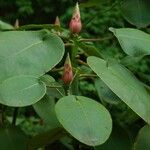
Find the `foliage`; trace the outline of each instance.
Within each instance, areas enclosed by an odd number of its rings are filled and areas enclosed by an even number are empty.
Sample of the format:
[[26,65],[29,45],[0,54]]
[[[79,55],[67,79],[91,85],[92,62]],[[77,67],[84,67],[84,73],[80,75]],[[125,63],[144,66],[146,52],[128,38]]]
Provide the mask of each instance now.
[[[72,18],[73,22],[76,15],[74,26],[79,27],[76,23],[80,17],[80,13],[83,28],[80,34],[81,24],[79,30],[71,32],[66,24],[71,17],[72,11],[72,2],[68,2],[64,0],[60,2],[56,0],[55,3],[47,0],[42,1],[38,0],[34,1],[30,0],[25,1],[14,0],[16,1],[2,1],[1,8],[16,6],[8,12],[4,11],[4,20],[13,20],[21,17],[24,24],[31,22],[36,23],[44,22],[48,19],[46,14],[53,14],[51,20],[52,22],[56,15],[56,10],[60,8],[57,15],[67,11],[61,18],[61,26],[58,24],[29,24],[18,27],[14,27],[0,20],[0,102],[1,106],[0,110],[0,149],[3,150],[16,149],[14,150],[27,149],[31,150],[36,149],[66,149],[73,150],[77,149],[86,150],[84,149],[107,150],[111,149],[118,150],[129,150],[133,149],[137,150],[144,149],[149,150],[149,145],[150,133],[149,129],[150,121],[150,105],[149,101],[150,97],[150,72],[149,68],[150,62],[149,56],[150,38],[149,31],[147,27],[150,23],[148,4],[146,0],[141,1],[130,0],[132,1],[116,0],[103,1],[94,0],[80,1],[80,10]],[[33,19],[34,13],[37,13],[38,18]],[[49,8],[50,3],[55,5]],[[17,12],[12,13],[15,7]],[[41,12],[44,18],[39,17]],[[135,6],[132,5],[135,1]],[[71,23],[70,28],[73,28]]]

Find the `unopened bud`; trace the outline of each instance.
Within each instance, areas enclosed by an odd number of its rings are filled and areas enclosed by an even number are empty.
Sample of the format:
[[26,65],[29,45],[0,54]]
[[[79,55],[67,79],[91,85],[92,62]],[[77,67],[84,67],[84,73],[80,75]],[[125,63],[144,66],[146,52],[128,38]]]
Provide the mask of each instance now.
[[58,15],[55,20],[55,21],[54,25],[59,26],[60,26],[60,21]]
[[80,12],[78,3],[77,2],[73,13],[72,18],[69,25],[70,31],[73,33],[79,33],[81,31],[82,27],[80,16]]
[[70,59],[69,54],[68,55],[65,62],[64,66],[64,70],[63,74],[62,79],[65,85],[66,83],[67,85],[70,84],[73,79],[73,74],[72,67]]
[[17,18],[14,25],[15,29],[19,28],[19,20]]

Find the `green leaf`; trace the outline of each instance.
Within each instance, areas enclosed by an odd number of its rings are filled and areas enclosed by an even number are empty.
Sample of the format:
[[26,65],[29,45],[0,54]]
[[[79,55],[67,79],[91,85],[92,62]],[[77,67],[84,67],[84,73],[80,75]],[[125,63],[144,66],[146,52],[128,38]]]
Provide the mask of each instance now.
[[20,75],[33,75],[38,77],[44,74],[54,67],[62,58],[64,53],[64,45],[61,39],[55,35],[46,30],[43,30],[39,31],[15,31],[1,32],[0,35],[0,81],[2,81],[10,77]]
[[131,56],[135,56],[137,57],[139,56],[150,55],[150,35],[142,31],[135,29],[130,28],[126,28],[118,29],[110,28],[110,32],[111,30],[117,38],[121,46],[125,53]]
[[83,8],[93,7],[97,7],[102,6],[100,4],[102,3],[98,0],[89,0],[85,2],[80,4],[80,7]]
[[48,131],[35,136],[30,140],[28,146],[28,150],[35,150],[39,148],[47,145],[52,143],[57,140],[58,140],[65,135],[63,129],[59,128],[55,128],[57,129],[50,130]]
[[129,136],[126,131],[119,126],[118,125],[114,125],[114,127],[110,137],[104,144],[94,148],[96,149],[94,150],[131,150],[132,148],[132,143]]
[[118,104],[120,101],[119,97],[118,96],[117,97],[115,93],[111,91],[108,87],[101,79],[97,79],[96,81],[95,79],[95,87],[101,100],[111,104]]
[[47,91],[48,96],[52,98],[53,99],[60,98],[65,95],[65,92],[63,86],[62,88],[62,84],[61,86],[58,82],[56,82],[54,78],[47,74],[45,75],[44,75],[41,77],[40,78],[46,85],[48,90]]
[[103,143],[108,139],[112,129],[112,122],[111,117],[109,113],[105,107],[99,103],[88,98],[81,96],[75,96],[71,95],[62,98],[57,102],[55,107],[56,115],[58,119],[65,129],[75,138],[81,142],[88,145],[93,146],[99,145]]
[[150,23],[150,1],[148,0],[124,0],[121,6],[123,15],[127,21],[134,25],[138,27],[145,27],[149,25]]
[[79,43],[78,43],[80,48],[89,56],[94,56],[101,57],[101,55],[94,45],[91,44],[87,44],[86,42],[86,44],[82,42],[81,42]]
[[9,24],[4,22],[0,20],[0,30],[5,30],[14,29],[14,27]]
[[34,108],[37,113],[49,127],[49,129],[52,129],[60,126],[60,125],[56,116],[55,111],[55,103],[54,99],[53,99],[47,95],[45,95],[40,101],[33,105]]
[[34,78],[36,77],[21,75],[23,76],[18,76],[10,78],[9,78],[1,83],[3,84],[0,84],[0,103],[4,104],[5,105],[19,107],[31,105],[35,103],[41,99],[44,95],[46,92],[46,87],[44,83],[38,80],[38,78]]
[[10,128],[0,128],[0,149],[3,150],[27,150],[27,144],[28,140],[27,138],[21,130],[17,128],[13,127],[8,127]]
[[116,63],[110,64],[105,61],[105,60],[92,56],[90,57],[88,57],[87,61],[89,65],[92,69],[105,83],[119,98],[123,101],[136,113],[147,122],[150,123],[150,99],[150,95],[147,91],[143,86],[143,84],[138,81],[129,70],[128,70],[124,67]]
[[61,85],[59,85],[56,81],[55,83],[55,79],[49,75],[43,75],[40,79],[45,83],[47,87],[47,91],[45,96],[38,102],[33,105],[34,108],[37,113],[49,127],[49,129],[54,129],[52,128],[60,127],[60,124],[56,116],[55,111],[55,100],[61,98],[63,96],[64,92],[64,91]]
[[150,126],[149,125],[145,125],[140,131],[138,135],[137,140],[134,146],[134,150],[150,150]]

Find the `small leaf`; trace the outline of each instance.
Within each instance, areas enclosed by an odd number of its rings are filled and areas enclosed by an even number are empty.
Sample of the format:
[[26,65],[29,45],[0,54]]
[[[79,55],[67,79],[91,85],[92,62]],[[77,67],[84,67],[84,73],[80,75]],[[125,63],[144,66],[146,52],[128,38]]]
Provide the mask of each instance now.
[[140,131],[138,135],[137,140],[134,146],[134,150],[150,150],[150,126],[149,125],[145,125]]
[[111,132],[112,126],[112,122],[111,117],[109,113],[105,107],[99,103],[88,98],[81,96],[75,96],[71,95],[62,98],[58,101],[55,107],[56,114],[58,119],[65,129],[75,138],[81,142],[88,145],[93,146],[99,145],[103,143],[108,139]]
[[137,57],[146,55],[150,55],[150,35],[142,31],[135,29],[130,28],[126,28],[118,29],[110,28],[110,32],[111,30],[117,38],[121,46],[125,53],[131,56],[135,56]]
[[39,81],[38,78],[37,78],[30,76],[17,76],[15,77],[9,78],[6,80],[1,83],[3,84],[0,84],[0,103],[4,104],[5,105],[19,107],[31,105],[35,103],[41,99],[44,95],[46,92],[46,87],[44,83]]
[[150,101],[150,95],[143,86],[142,83],[139,82],[131,72],[124,67],[117,63],[112,63],[110,64],[105,61],[105,60],[92,56],[90,57],[88,57],[87,61],[89,65],[92,69],[105,83],[120,99],[124,102],[136,113],[147,122],[150,124]]
[[27,144],[28,140],[24,133],[18,128],[14,127],[10,127],[8,128],[0,128],[0,150],[27,150]]
[[150,23],[150,1],[148,0],[125,0],[123,1],[121,6],[123,15],[127,21],[134,25],[138,27],[145,27],[149,25]]

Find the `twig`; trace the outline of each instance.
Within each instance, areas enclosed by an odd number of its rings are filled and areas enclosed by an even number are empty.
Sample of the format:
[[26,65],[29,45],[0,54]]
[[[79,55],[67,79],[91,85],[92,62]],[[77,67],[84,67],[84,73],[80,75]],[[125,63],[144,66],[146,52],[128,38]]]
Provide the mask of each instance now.
[[85,62],[79,59],[77,59],[78,63],[83,65],[87,66],[89,65]]
[[14,125],[15,126],[17,118],[18,112],[18,108],[17,106],[14,110],[13,116],[12,125]]
[[80,74],[79,77],[89,78],[93,77],[97,77],[97,75],[93,74]]
[[90,42],[98,42],[111,39],[113,37],[111,36],[109,37],[102,38],[98,38],[86,39],[82,39],[79,41]]

